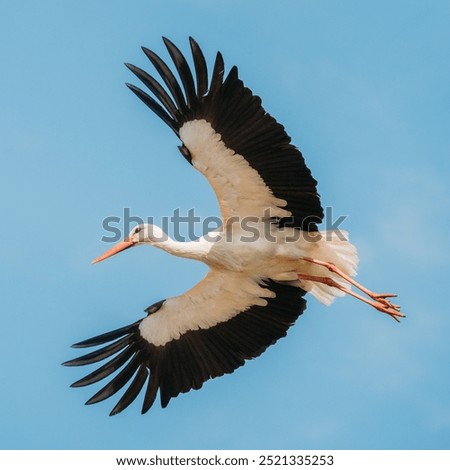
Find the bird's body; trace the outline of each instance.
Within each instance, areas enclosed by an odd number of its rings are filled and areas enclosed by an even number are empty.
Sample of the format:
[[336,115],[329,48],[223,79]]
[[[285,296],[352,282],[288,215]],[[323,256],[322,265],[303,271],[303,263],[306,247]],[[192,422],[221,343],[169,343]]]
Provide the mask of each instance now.
[[[209,272],[203,280],[186,293],[155,303],[146,310],[146,317],[128,326],[78,343],[75,347],[106,345],[65,365],[83,365],[109,359],[105,364],[73,385],[80,386],[89,385],[117,372],[115,377],[87,402],[94,403],[109,397],[131,380],[130,385],[111,413],[119,413],[133,401],[147,382],[142,412],[146,412],[152,405],[158,392],[163,406],[180,393],[199,388],[207,380],[233,371],[247,360],[258,356],[285,334],[306,307],[304,296],[307,291],[327,306],[337,296],[349,294],[396,318],[403,316],[388,299],[393,294],[375,294],[354,281],[358,260],[355,248],[343,231],[320,232],[317,226],[324,217],[315,181],[297,148],[292,145],[283,127],[263,110],[260,99],[244,86],[233,66],[225,80],[222,56],[218,52],[210,83],[203,54],[192,37],[190,41],[195,71],[194,77],[184,56],[169,40],[164,40],[179,75],[182,88],[166,64],[153,51],[143,50],[160,75],[168,91],[152,77],[137,67],[127,65],[159,101],[130,84],[132,91],[166,123],[181,140],[180,151],[189,163],[209,180],[219,201],[223,226],[193,241],[181,242],[173,240],[158,227],[147,224],[136,226],[126,239],[93,261],[98,262],[135,245],[148,244],[162,249],[174,255],[198,260],[209,266]],[[367,296],[351,291],[352,285]]]
[[[264,288],[264,280],[269,279],[310,292],[320,301],[328,305],[337,296],[343,295],[342,291],[329,285],[298,279],[298,272],[314,276],[330,276],[329,269],[304,260],[314,258],[332,260],[334,265],[350,276],[355,275],[357,262],[356,250],[352,244],[332,232],[328,233],[315,232],[315,240],[294,228],[277,229],[269,222],[254,223],[250,230],[245,230],[241,227],[211,232],[193,242],[177,242],[167,237],[165,242],[150,243],[174,255],[199,260],[208,265],[211,270],[209,275],[216,292],[211,296],[211,289],[205,287],[204,280],[185,294],[168,300],[156,315],[150,316],[142,322],[140,328],[143,336],[151,340],[152,344],[160,344],[162,340],[156,338],[160,336],[161,326],[154,326],[160,317],[170,328],[170,335],[164,336],[164,343],[177,337],[192,328],[191,321],[195,311],[207,298],[210,303],[209,308],[204,310],[195,323],[199,327],[212,326],[240,313],[243,309],[257,304],[263,306],[267,305],[266,297],[272,297],[272,293]],[[238,301],[235,309],[229,308],[237,297]],[[171,312],[174,318],[172,321],[166,321]],[[228,313],[222,312],[221,305],[227,309]],[[177,315],[180,310],[185,312],[184,316]],[[186,326],[177,326],[186,320]],[[337,281],[340,277],[331,275]],[[347,284],[340,279],[341,284]]]
[[[279,281],[289,281],[308,291],[312,290],[304,287],[309,283],[298,280],[298,273],[320,276],[331,275],[326,267],[315,265],[304,258],[326,259],[350,276],[355,276],[358,259],[356,249],[347,239],[347,232],[321,232],[305,233],[299,229],[288,227],[279,228],[269,221],[250,221],[244,228],[238,224],[212,231],[193,241],[187,242],[179,242],[172,239],[166,234],[162,235],[164,240],[149,243],[173,255],[197,260],[206,264],[211,268],[262,279],[268,278]],[[343,293],[331,287],[324,286],[330,297],[339,296]],[[330,304],[326,299],[313,291],[312,293],[323,303]],[[144,226],[151,231],[155,230],[154,226]]]

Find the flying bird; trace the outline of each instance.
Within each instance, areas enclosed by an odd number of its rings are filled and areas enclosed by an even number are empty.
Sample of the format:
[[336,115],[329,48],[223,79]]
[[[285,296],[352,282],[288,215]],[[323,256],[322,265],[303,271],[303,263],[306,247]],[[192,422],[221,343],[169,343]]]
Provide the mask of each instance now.
[[226,75],[222,54],[217,52],[210,79],[204,54],[195,40],[189,38],[193,69],[178,48],[168,39],[162,38],[173,63],[172,69],[156,54],[145,47],[143,51],[160,77],[160,81],[136,66],[125,64],[149,91],[144,91],[132,84],[126,86],[169,126],[180,140],[179,150],[187,162],[207,178],[218,198],[223,226],[188,243],[173,240],[156,225],[146,224],[137,225],[126,238],[92,262],[97,263],[129,248],[144,244],[156,246],[174,255],[202,261],[210,268],[206,277],[186,293],[156,302],[145,310],[145,317],[129,325],[75,344],[75,348],[102,347],[63,364],[71,367],[108,361],[71,386],[80,387],[95,383],[109,376],[114,377],[86,402],[92,404],[107,399],[127,385],[126,390],[112,410],[111,415],[121,412],[134,401],[144,387],[142,413],[150,410],[159,391],[161,407],[166,407],[171,399],[192,389],[199,389],[205,381],[231,372],[262,353],[285,334],[306,308],[305,294],[309,293],[327,306],[338,296],[349,294],[397,320],[405,315],[389,299],[396,295],[388,293],[376,294],[354,280],[358,261],[356,249],[349,241],[346,232],[319,231],[318,226],[324,217],[316,182],[298,149],[293,145],[283,126],[263,109],[260,98],[244,86],[234,65]]

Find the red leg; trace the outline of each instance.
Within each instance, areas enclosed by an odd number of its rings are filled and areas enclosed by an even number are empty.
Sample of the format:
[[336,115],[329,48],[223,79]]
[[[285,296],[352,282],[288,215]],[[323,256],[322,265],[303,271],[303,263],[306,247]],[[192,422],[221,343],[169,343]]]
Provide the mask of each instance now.
[[394,309],[398,311],[400,308],[400,306],[392,304],[387,298],[394,297],[398,296],[396,294],[388,293],[375,293],[371,291],[364,286],[359,283],[346,274],[336,266],[333,263],[321,261],[316,259],[306,257],[301,259],[326,268],[331,272],[336,274],[360,290],[375,301],[379,302],[389,308]]
[[338,289],[345,293],[350,295],[370,305],[381,312],[390,315],[394,320],[399,321],[398,317],[405,317],[405,315],[399,312],[398,308],[394,308],[378,300],[371,300],[364,297],[339,284],[332,279],[328,277],[314,276],[310,275],[298,274],[298,278],[302,280],[307,280],[322,283]]

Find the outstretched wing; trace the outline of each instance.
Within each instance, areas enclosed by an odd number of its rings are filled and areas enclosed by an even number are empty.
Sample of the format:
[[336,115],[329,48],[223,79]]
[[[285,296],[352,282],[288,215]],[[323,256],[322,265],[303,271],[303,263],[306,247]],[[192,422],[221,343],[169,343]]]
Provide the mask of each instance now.
[[164,121],[184,142],[180,149],[185,158],[207,177],[218,198],[224,222],[232,217],[242,218],[248,216],[275,219],[281,226],[288,225],[315,232],[324,215],[316,188],[317,184],[298,149],[292,145],[283,127],[263,109],[260,98],[252,94],[238,77],[237,66],[232,67],[225,79],[222,54],[217,53],[210,82],[208,78],[206,61],[198,44],[190,37],[190,43],[195,73],[193,74],[184,56],[174,44],[164,38],[164,42],[172,59],[181,84],[167,65],[153,52],[145,48],[144,52],[161,77],[165,86],[140,68],[126,64],[151,92],[155,98],[133,85],[127,84],[132,91]]
[[152,405],[159,390],[162,407],[166,407],[171,398],[194,389],[199,389],[206,380],[232,372],[247,360],[257,357],[286,333],[306,307],[305,292],[295,287],[268,280],[256,280],[233,273],[223,273],[212,270],[200,283],[183,295],[159,302],[146,309],[147,317],[130,325],[76,344],[77,349],[102,345],[100,349],[65,363],[68,367],[86,365],[109,359],[103,365],[72,385],[78,387],[92,384],[114,374],[112,379],[86,403],[93,404],[110,397],[129,383],[128,387],[110,414],[118,414],[134,401],[146,383],[142,413],[147,412]]

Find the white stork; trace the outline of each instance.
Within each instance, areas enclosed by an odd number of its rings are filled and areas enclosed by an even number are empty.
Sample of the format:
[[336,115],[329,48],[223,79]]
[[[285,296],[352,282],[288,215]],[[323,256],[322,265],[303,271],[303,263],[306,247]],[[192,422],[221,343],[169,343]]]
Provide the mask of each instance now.
[[[210,82],[204,56],[197,43],[190,38],[195,75],[191,70],[184,56],[171,41],[163,39],[180,79],[181,84],[167,65],[153,51],[142,49],[161,77],[166,87],[140,68],[126,64],[151,92],[158,101],[134,85],[126,85],[175,132],[181,141],[180,151],[187,161],[208,179],[219,201],[223,226],[215,232],[185,243],[172,240],[158,227],[148,224],[137,225],[126,238],[94,261],[99,262],[123,250],[142,244],[154,245],[174,255],[203,261],[210,269],[203,280],[186,293],[156,303],[146,309],[147,316],[130,325],[75,344],[76,348],[105,345],[95,351],[65,363],[70,366],[86,365],[110,358],[104,365],[72,385],[76,387],[90,385],[115,373],[114,377],[86,403],[97,403],[111,396],[131,382],[110,415],[118,414],[133,402],[146,383],[142,413],[149,411],[159,391],[162,408],[166,407],[170,399],[193,389],[199,389],[206,380],[231,372],[262,353],[286,333],[306,308],[305,293],[309,292],[324,304],[330,304],[336,296],[350,294],[396,319],[404,315],[388,300],[394,294],[375,294],[353,280],[358,261],[355,247],[336,233],[319,232],[317,226],[322,221],[323,213],[315,181],[298,149],[292,145],[283,127],[263,109],[260,98],[252,94],[238,77],[237,66],[232,67],[225,79],[223,56],[217,52]],[[351,291],[353,285],[361,294]]]

